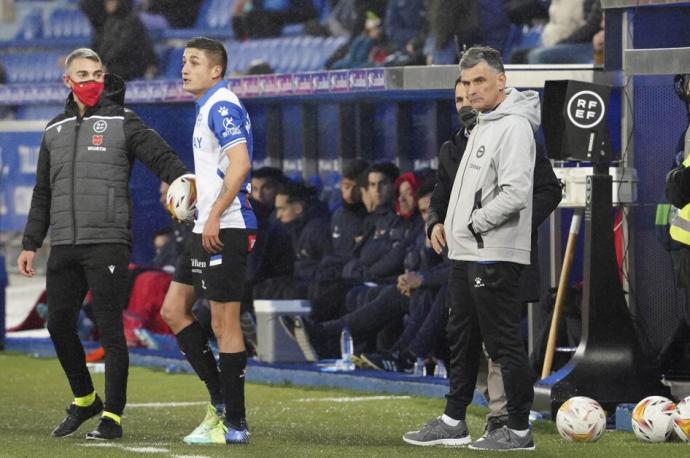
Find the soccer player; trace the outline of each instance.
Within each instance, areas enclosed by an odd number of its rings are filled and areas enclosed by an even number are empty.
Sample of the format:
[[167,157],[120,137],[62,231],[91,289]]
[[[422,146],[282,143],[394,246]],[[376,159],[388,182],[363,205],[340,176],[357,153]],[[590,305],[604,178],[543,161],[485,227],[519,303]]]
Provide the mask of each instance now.
[[[193,444],[223,444],[248,443],[249,435],[245,414],[244,381],[247,356],[240,324],[240,303],[243,293],[247,255],[253,247],[257,225],[255,216],[249,203],[252,144],[251,125],[248,113],[235,94],[229,90],[223,78],[227,64],[227,53],[221,42],[200,36],[189,41],[183,53],[182,77],[184,90],[192,94],[196,101],[197,116],[193,136],[193,146],[197,191],[197,214],[189,247],[178,260],[174,278],[162,307],[162,316],[176,335],[179,347],[208,389],[211,399],[204,421],[183,441]],[[192,314],[191,309],[196,296],[205,296],[211,304],[212,326],[219,348],[219,370],[203,330]]]
[[[160,136],[141,121],[136,114],[124,107],[125,84],[118,76],[105,74],[99,55],[89,48],[80,48],[67,55],[63,82],[70,90],[64,111],[47,124],[39,153],[35,185],[22,243],[23,249],[17,260],[19,272],[27,277],[34,277],[33,262],[36,250],[41,247],[49,228],[52,248],[47,264],[46,285],[48,301],[47,326],[59,360],[69,382],[74,398],[65,418],[52,432],[53,437],[71,436],[87,419],[102,413],[102,418],[96,429],[86,435],[90,439],[116,439],[122,437],[121,416],[125,406],[129,362],[122,321],[122,311],[127,302],[128,265],[131,249],[131,222],[129,181],[134,158],[139,159],[160,178],[168,183],[187,172],[186,168]],[[84,351],[77,334],[77,319],[87,289],[93,293],[93,310],[105,356],[105,406],[95,391],[85,360]]]

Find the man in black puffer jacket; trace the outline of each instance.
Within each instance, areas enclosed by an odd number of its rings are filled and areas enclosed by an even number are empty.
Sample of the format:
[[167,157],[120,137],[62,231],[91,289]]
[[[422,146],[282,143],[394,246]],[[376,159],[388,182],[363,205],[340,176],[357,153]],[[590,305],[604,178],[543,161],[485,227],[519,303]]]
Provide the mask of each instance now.
[[[62,437],[73,433],[85,421],[103,411],[101,422],[87,437],[97,439],[114,439],[122,436],[120,417],[125,407],[128,370],[128,356],[122,325],[122,311],[128,300],[126,287],[131,241],[131,198],[128,184],[134,160],[139,159],[162,180],[169,183],[188,171],[167,143],[132,112],[123,107],[125,86],[119,77],[104,74],[100,57],[91,49],[79,48],[67,56],[64,83],[72,91],[66,101],[65,111],[49,122],[45,130],[39,154],[35,185],[29,214],[22,241],[23,249],[17,261],[20,273],[28,277],[34,276],[33,261],[36,250],[41,247],[50,227],[52,249],[47,263],[48,327],[58,357],[76,398],[67,410],[68,415],[52,432],[53,437]],[[96,394],[85,362],[84,351],[76,331],[76,323],[84,296],[89,288],[93,294],[93,309],[106,357],[106,405]]]

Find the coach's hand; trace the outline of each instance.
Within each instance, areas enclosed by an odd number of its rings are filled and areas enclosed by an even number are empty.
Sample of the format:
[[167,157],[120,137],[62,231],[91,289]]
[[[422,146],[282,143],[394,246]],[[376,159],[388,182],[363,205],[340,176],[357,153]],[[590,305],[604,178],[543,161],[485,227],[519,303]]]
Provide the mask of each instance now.
[[223,244],[219,237],[220,223],[220,218],[210,215],[205,225],[202,234],[202,243],[204,250],[211,254],[219,252],[223,249]]
[[432,247],[437,254],[441,255],[444,247],[446,246],[446,239],[445,234],[444,225],[438,222],[432,229],[431,237],[431,241]]
[[20,254],[17,261],[18,268],[20,273],[26,277],[30,278],[34,276],[35,272],[32,266],[35,253],[34,251],[23,250]]

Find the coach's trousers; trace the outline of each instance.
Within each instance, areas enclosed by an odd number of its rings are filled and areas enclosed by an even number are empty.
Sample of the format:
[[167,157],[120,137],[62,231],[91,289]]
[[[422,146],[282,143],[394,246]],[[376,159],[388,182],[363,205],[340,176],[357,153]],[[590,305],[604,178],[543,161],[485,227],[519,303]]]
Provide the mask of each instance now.
[[519,295],[521,265],[507,262],[483,263],[453,261],[449,284],[450,292],[450,311],[447,329],[451,352],[450,385],[445,412],[451,418],[464,419],[467,407],[473,399],[483,341],[490,358],[500,364],[507,399],[508,427],[517,430],[527,429],[530,408],[533,400],[533,376],[521,338],[519,329],[522,305]]
[[122,312],[128,298],[127,278],[130,248],[123,244],[96,244],[98,245],[56,246],[52,247],[47,266],[48,329],[59,360],[75,397],[83,397],[95,391],[85,361],[85,354],[77,333],[77,323],[80,310],[87,291],[91,290],[93,297],[92,306],[101,344],[105,352],[105,410],[121,416],[125,405],[129,358],[123,331]]

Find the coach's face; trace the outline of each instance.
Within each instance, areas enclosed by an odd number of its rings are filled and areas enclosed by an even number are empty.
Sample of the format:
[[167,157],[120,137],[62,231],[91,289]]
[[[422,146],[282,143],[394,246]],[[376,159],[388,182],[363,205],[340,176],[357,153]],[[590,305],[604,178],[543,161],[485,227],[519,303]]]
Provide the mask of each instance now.
[[183,89],[193,95],[195,99],[199,98],[221,78],[222,72],[221,66],[211,61],[203,50],[192,48],[186,48],[183,53],[182,74]]
[[503,100],[506,81],[505,73],[497,71],[488,65],[486,61],[482,61],[473,67],[462,70],[461,81],[466,90],[467,97],[472,108],[481,112],[486,112],[494,109]]
[[469,100],[466,94],[466,89],[461,82],[455,85],[455,103],[456,111],[459,112],[462,107],[466,106],[470,106]]

